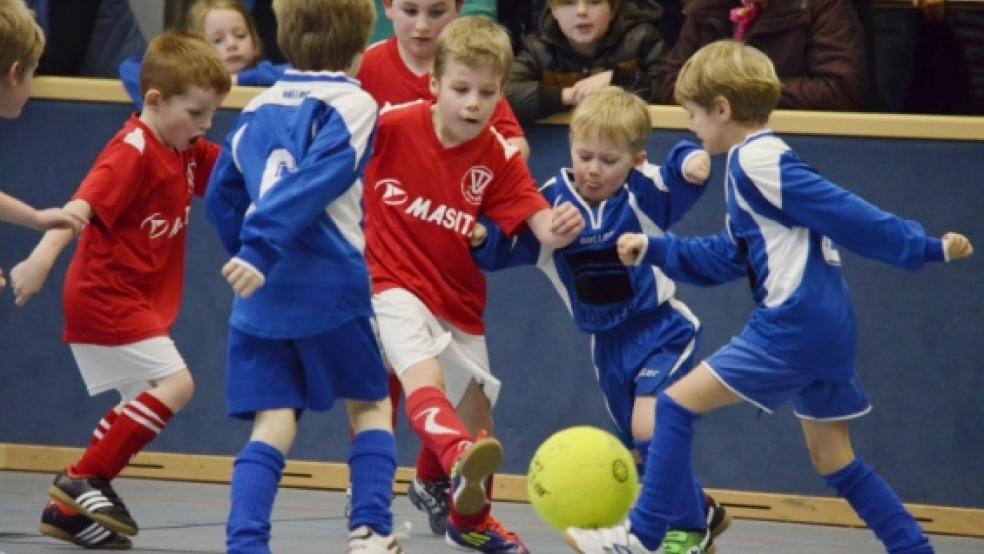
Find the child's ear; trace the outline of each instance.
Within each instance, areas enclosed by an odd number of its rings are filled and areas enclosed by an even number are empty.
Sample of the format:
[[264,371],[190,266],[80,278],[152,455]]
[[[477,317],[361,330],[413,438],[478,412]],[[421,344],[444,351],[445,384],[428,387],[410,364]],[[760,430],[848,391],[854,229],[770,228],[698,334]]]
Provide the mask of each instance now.
[[727,121],[731,120],[733,114],[730,102],[726,97],[719,95],[713,99],[713,112],[719,117]]
[[14,61],[8,70],[3,76],[3,84],[7,87],[15,87],[20,83],[23,66],[20,61]]
[[154,88],[149,88],[144,96],[143,103],[145,108],[150,108],[155,109],[159,107],[163,99],[162,95],[158,89]]
[[636,152],[633,158],[633,167],[637,167],[643,164],[647,159],[647,154],[645,150],[641,150]]

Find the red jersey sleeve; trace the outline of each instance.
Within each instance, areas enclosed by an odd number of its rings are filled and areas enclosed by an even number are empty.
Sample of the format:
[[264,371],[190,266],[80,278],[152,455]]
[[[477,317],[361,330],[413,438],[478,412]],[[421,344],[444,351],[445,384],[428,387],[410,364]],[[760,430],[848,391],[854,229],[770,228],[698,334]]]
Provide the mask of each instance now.
[[521,229],[527,219],[541,210],[550,206],[536,188],[536,184],[527,167],[518,154],[513,154],[504,164],[500,178],[485,196],[482,206],[482,214],[492,219],[507,235],[511,236]]
[[524,132],[509,104],[505,96],[503,96],[497,105],[490,120],[492,126],[506,139],[525,136]]
[[195,144],[194,158],[195,162],[193,179],[194,187],[193,192],[195,196],[203,197],[213,168],[221,152],[221,147],[216,144],[204,139],[199,139]]
[[128,141],[112,141],[97,159],[72,199],[80,199],[86,201],[91,207],[95,217],[107,228],[112,228],[118,218],[131,204],[139,192],[140,185],[144,183],[146,174],[145,157],[142,151]]

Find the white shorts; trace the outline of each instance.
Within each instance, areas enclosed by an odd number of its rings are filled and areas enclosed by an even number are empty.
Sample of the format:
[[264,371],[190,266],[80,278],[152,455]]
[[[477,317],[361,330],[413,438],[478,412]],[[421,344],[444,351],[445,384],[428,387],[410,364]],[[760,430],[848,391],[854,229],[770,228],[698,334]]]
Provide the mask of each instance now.
[[186,364],[176,348],[172,339],[167,336],[158,336],[128,344],[113,346],[106,346],[90,344],[72,343],[70,347],[90,396],[94,396],[111,389],[119,389],[124,401],[128,401],[147,388],[147,382],[165,377],[186,368]]
[[455,406],[460,403],[470,381],[474,379],[494,406],[501,386],[501,382],[491,374],[485,336],[466,334],[448,322],[438,318],[414,295],[405,289],[392,288],[373,296],[372,303],[377,319],[381,344],[387,362],[399,376],[413,365],[428,358],[437,358],[443,372],[446,396]]

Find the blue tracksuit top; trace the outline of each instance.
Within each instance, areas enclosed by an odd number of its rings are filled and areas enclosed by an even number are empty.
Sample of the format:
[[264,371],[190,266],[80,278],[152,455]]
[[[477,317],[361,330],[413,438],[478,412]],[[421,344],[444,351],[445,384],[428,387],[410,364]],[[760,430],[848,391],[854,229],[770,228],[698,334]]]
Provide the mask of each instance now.
[[214,169],[205,198],[208,217],[229,254],[256,269],[266,280],[250,299],[235,298],[230,323],[243,332],[274,340],[319,335],[355,318],[372,316],[368,271],[362,255],[364,247],[362,196],[362,173],[370,156],[377,116],[377,104],[355,81],[341,73],[287,71],[282,79],[252,100],[235,122]]
[[712,285],[747,276],[757,307],[739,337],[795,367],[830,380],[843,380],[853,374],[856,349],[856,323],[836,244],[860,255],[907,269],[919,269],[926,261],[943,261],[942,240],[927,236],[921,224],[889,214],[822,177],[769,130],[756,132],[730,150],[727,161],[725,229],[719,234],[702,238],[680,239],[671,235],[651,237],[639,263],[659,265],[672,279],[699,285]]

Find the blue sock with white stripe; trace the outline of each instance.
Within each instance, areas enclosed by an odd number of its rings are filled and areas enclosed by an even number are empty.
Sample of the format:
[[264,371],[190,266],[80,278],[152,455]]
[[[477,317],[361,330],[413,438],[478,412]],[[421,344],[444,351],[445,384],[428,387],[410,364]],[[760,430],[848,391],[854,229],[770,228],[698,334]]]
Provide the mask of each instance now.
[[250,441],[236,458],[232,475],[230,512],[226,527],[227,554],[269,554],[270,529],[271,525],[270,520],[279,482],[285,463],[284,455],[271,445],[258,441]]
[[641,494],[629,516],[632,531],[646,548],[654,550],[659,546],[667,531],[669,522],[678,522],[682,516],[693,513],[692,503],[696,500],[694,494],[695,486],[691,464],[691,457],[693,437],[693,425],[700,417],[673,401],[665,392],[659,394],[657,401],[656,428],[651,442],[644,475]]
[[359,433],[353,437],[348,461],[352,491],[352,507],[349,525],[350,530],[366,525],[382,536],[392,534],[393,518],[390,508],[396,464],[396,448],[392,432],[376,429],[370,429]]
[[932,554],[934,550],[918,524],[906,510],[899,499],[885,481],[880,478],[874,470],[859,458],[855,458],[851,463],[834,473],[824,477],[826,484],[836,490],[837,494],[846,499],[858,515],[868,526],[891,554]]

